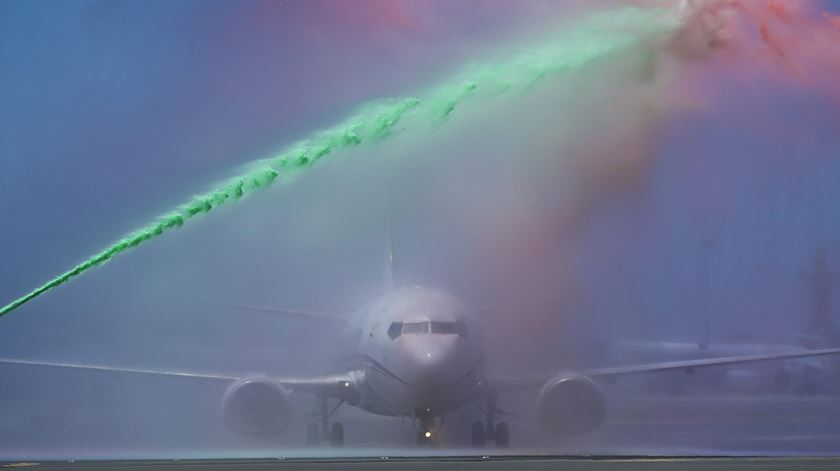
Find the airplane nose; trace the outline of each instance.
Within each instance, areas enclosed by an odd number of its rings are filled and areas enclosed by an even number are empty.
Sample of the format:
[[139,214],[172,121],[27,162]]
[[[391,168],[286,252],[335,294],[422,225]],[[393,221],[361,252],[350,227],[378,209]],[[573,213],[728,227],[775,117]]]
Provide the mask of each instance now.
[[456,378],[454,373],[457,368],[459,344],[457,337],[448,335],[431,335],[427,336],[419,336],[409,347],[409,360],[417,386],[425,385],[431,388],[439,388],[452,384]]

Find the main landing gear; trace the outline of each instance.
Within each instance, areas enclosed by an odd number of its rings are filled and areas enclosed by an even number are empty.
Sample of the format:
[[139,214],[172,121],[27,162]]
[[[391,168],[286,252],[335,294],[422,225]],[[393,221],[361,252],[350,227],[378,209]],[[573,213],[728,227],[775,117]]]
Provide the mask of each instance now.
[[318,396],[318,411],[321,421],[317,424],[313,423],[307,425],[306,432],[306,446],[313,447],[323,444],[339,448],[344,446],[344,428],[342,422],[329,423],[329,419],[336,410],[342,405],[344,401],[340,401],[330,410],[325,396]]
[[497,448],[507,448],[509,445],[509,428],[507,423],[503,421],[497,422],[495,420],[499,412],[497,408],[497,396],[489,395],[487,401],[487,407],[483,410],[485,414],[485,423],[477,422],[473,423],[471,429],[471,443],[473,447],[484,447],[488,441],[493,441]]

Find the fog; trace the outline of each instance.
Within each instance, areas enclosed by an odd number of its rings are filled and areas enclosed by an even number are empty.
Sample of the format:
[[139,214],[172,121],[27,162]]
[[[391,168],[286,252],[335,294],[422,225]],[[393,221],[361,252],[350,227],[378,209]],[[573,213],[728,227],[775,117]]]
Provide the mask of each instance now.
[[[334,372],[335,358],[349,348],[341,328],[221,305],[230,304],[296,309],[347,317],[381,292],[390,236],[397,283],[441,286],[481,310],[490,371],[505,373],[543,372],[616,362],[610,346],[625,340],[699,341],[707,313],[713,341],[769,331],[804,331],[811,311],[809,276],[818,249],[826,249],[829,269],[840,270],[840,227],[835,202],[840,196],[840,92],[834,79],[840,68],[836,4],[691,1],[682,25],[574,70],[547,75],[522,91],[467,100],[436,127],[407,118],[398,137],[337,152],[306,169],[138,247],[0,318],[0,357],[157,369],[290,376]],[[535,48],[592,11],[591,2],[420,1],[75,1],[44,3],[12,1],[0,5],[0,251],[0,303],[7,303],[237,171],[351,115],[366,101],[420,95],[476,64],[493,63]],[[312,399],[296,395],[290,430],[274,441],[248,440],[225,431],[218,413],[223,384],[6,365],[0,395],[0,457],[247,455],[275,447],[298,450]],[[533,398],[524,393],[510,400],[523,410],[519,447],[583,453],[593,445],[553,442],[533,428]],[[394,446],[394,419],[365,418],[361,411],[345,411],[358,430],[353,447]],[[603,2],[600,9],[676,2]]]

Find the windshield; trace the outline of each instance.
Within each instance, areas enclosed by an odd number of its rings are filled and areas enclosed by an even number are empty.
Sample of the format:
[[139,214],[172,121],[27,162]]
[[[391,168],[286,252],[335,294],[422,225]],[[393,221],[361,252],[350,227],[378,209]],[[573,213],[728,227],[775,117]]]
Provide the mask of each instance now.
[[840,294],[840,5],[837,1],[505,0],[71,0],[53,1],[0,1],[0,429],[0,462],[80,459],[405,456],[798,455],[840,453]]
[[403,334],[425,334],[429,333],[429,324],[428,320],[423,322],[408,322],[403,325]]
[[431,333],[436,334],[457,334],[458,330],[455,322],[449,322],[431,321]]

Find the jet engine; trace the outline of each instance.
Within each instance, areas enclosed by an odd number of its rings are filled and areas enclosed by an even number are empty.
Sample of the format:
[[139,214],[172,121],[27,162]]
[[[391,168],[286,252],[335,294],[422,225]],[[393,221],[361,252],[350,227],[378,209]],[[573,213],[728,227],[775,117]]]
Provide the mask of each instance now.
[[560,375],[546,382],[541,390],[538,403],[540,425],[547,432],[553,435],[570,435],[587,433],[600,427],[604,420],[605,414],[604,396],[597,384],[588,377],[570,374],[571,375]]
[[275,436],[283,432],[287,426],[290,418],[290,410],[288,398],[288,391],[278,384],[268,379],[260,378],[241,380],[231,385],[225,393],[222,400],[222,414],[225,425],[233,431],[243,435],[265,437]]

